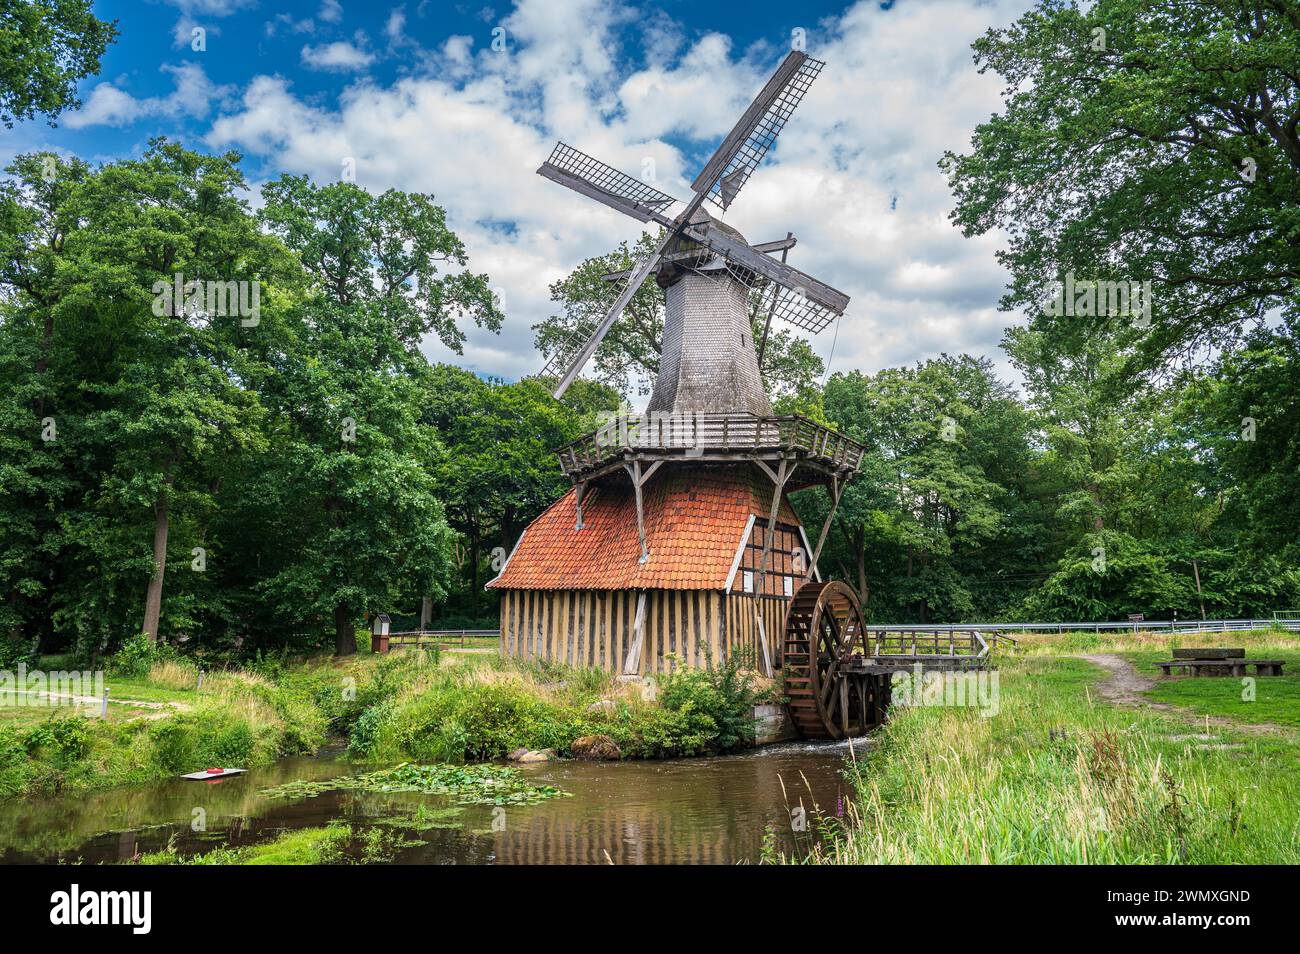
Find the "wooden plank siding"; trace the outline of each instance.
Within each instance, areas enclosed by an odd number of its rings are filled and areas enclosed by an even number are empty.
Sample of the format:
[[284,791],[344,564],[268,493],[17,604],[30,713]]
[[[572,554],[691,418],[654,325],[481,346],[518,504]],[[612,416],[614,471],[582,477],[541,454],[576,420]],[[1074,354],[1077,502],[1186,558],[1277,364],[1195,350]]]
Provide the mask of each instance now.
[[[501,619],[502,654],[521,659],[545,659],[580,667],[596,668],[619,674],[632,641],[638,591],[561,591],[507,590],[502,592]],[[761,657],[753,596],[702,590],[650,590],[646,592],[646,618],[639,675],[653,675],[669,671],[674,655],[680,664],[695,667],[705,666],[709,658],[720,663],[741,650],[754,666]],[[759,600],[771,658],[776,664],[788,600],[773,596]]]

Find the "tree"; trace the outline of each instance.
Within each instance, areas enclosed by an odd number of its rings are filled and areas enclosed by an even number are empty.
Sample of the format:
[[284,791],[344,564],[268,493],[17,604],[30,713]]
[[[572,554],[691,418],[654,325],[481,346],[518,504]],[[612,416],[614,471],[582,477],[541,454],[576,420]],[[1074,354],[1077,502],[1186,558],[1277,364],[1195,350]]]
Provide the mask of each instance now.
[[1296,279],[1300,277],[1300,132],[1300,14],[1292,0],[1098,0],[1083,10],[1073,2],[1044,0],[1009,28],[989,30],[974,46],[976,63],[1006,78],[1005,110],[977,128],[969,155],[946,154],[941,164],[958,199],[952,218],[968,236],[1003,229],[1010,246],[1000,257],[1013,276],[1003,307],[1029,309],[1034,327],[1052,335],[1073,322],[1069,316],[1042,313],[1044,285],[1073,272],[1077,280],[1152,281],[1156,298],[1152,324],[1109,312],[1086,319],[1091,328],[1110,326],[1142,344],[1130,357],[1137,366],[1162,367],[1173,357],[1190,360],[1204,349],[1234,347],[1244,332],[1275,309],[1293,318],[1300,310]]
[[[250,402],[239,380],[239,318],[215,315],[202,304],[158,310],[158,287],[217,279],[264,280],[275,258],[275,243],[262,235],[239,193],[244,186],[233,155],[203,156],[157,139],[142,157],[91,170],[81,162],[62,163],[47,155],[20,157],[2,196],[4,243],[11,252],[4,279],[15,294],[5,329],[9,355],[26,354],[16,385],[31,396],[22,430],[36,451],[29,466],[7,454],[11,468],[26,470],[24,509],[38,514],[26,524],[46,533],[11,590],[11,607],[47,590],[46,614],[93,649],[124,628],[159,638],[172,513],[178,501],[190,503],[213,463],[249,437]],[[149,537],[136,535],[146,512]],[[137,596],[127,596],[138,579]]]
[[[862,473],[845,489],[822,564],[839,572],[855,586],[874,619],[962,619],[976,610],[977,590],[966,577],[989,569],[990,557],[1002,550],[1015,558],[1013,547],[998,544],[1008,533],[1005,523],[1016,499],[1013,491],[989,478],[992,472],[1012,483],[1017,466],[1015,455],[1027,448],[1027,424],[1007,386],[996,380],[987,361],[945,356],[910,369],[887,369],[871,377],[856,371],[832,376],[826,388],[826,414],[836,427],[867,446]],[[798,505],[810,524],[824,519],[826,502],[821,495]]]
[[439,496],[445,503],[450,524],[467,542],[465,568],[469,610],[473,616],[481,594],[480,574],[484,556],[495,543],[508,555],[524,527],[569,487],[553,451],[598,427],[597,413],[617,411],[619,399],[615,391],[595,382],[579,381],[558,402],[552,399],[546,387],[533,378],[514,383],[486,379],[450,365],[437,365],[427,378],[426,417],[437,429],[445,446],[434,472]]
[[495,332],[502,321],[484,275],[441,269],[468,264],[463,244],[446,226],[445,212],[424,195],[389,191],[375,197],[349,182],[318,186],[301,177],[286,176],[265,186],[262,220],[300,258],[312,281],[308,296],[301,302],[296,348],[266,381],[265,401],[289,422],[275,468],[289,497],[278,525],[312,543],[262,585],[284,611],[298,617],[326,611],[333,617],[338,655],[355,652],[355,621],[361,612],[388,606],[398,593],[441,594],[449,545],[443,510],[435,495],[432,471],[439,454],[437,431],[423,420],[424,377],[429,367],[418,346],[431,333],[458,352],[465,337],[460,325],[466,318]]
[[0,0],[0,122],[12,129],[15,120],[30,119],[37,112],[47,114],[51,121],[66,109],[79,107],[82,103],[76,95],[76,82],[98,72],[105,49],[117,36],[116,22],[100,21],[91,12],[92,0]]
[[[633,268],[636,258],[651,253],[657,243],[652,235],[643,234],[633,249],[625,241],[611,253],[586,260],[567,277],[551,286],[551,299],[562,307],[562,312],[534,326],[536,347],[547,360],[554,359],[563,367],[568,364],[617,298],[622,286],[604,276]],[[666,303],[665,293],[652,274],[644,281],[597,348],[593,360],[596,379],[630,398],[634,392],[648,394],[654,377],[658,374]],[[785,329],[772,328],[759,363],[765,386],[771,398],[808,402],[826,368],[805,340]],[[750,318],[754,342],[761,342],[772,295],[756,290],[749,295]]]

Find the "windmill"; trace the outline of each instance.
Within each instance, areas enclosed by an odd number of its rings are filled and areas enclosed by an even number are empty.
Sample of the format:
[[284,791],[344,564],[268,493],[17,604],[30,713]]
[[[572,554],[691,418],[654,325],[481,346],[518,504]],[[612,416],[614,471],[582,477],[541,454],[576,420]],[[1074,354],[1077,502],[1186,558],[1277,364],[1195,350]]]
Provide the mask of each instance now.
[[[824,65],[799,50],[788,54],[692,183],[692,197],[675,217],[666,213],[678,200],[560,141],[537,173],[646,224],[658,224],[662,230],[655,247],[628,272],[618,297],[573,354],[556,351],[541,374],[559,377],[553,396],[561,397],[583,369],[644,280],[653,270],[668,296],[661,369],[648,410],[694,412],[744,409],[760,415],[771,413],[758,371],[758,355],[747,318],[733,304],[738,295],[746,300],[750,290],[772,288],[766,326],[777,317],[815,335],[845,311],[848,296],[783,261],[794,238],[753,245],[706,211],[706,201],[725,213],[755,171]],[[688,273],[702,279],[714,278],[712,290],[703,280],[678,285]],[[781,261],[770,256],[780,250]]]
[[[735,653],[754,654],[768,676],[784,661],[792,714],[803,733],[835,735],[854,711],[864,727],[875,698],[862,688],[850,690],[829,666],[861,647],[862,622],[850,620],[857,603],[843,584],[822,582],[816,565],[844,485],[859,469],[865,446],[801,415],[774,416],[761,380],[749,304],[755,294],[768,304],[767,325],[776,317],[815,334],[844,312],[848,296],[785,262],[795,237],[752,245],[704,207],[726,212],[767,153],[824,64],[799,51],[789,53],[693,182],[691,197],[674,217],[668,213],[678,200],[561,142],[538,170],[541,175],[662,231],[650,252],[625,273],[605,276],[624,283],[613,304],[574,351],[551,355],[546,372],[556,375],[555,397],[563,396],[650,273],[666,293],[661,363],[645,415],[628,415],[556,451],[573,489],[527,526],[490,589],[501,592],[502,648],[507,655],[604,668],[625,677],[655,676],[677,665],[706,665]],[[807,486],[825,486],[833,503],[814,547],[785,495]]]

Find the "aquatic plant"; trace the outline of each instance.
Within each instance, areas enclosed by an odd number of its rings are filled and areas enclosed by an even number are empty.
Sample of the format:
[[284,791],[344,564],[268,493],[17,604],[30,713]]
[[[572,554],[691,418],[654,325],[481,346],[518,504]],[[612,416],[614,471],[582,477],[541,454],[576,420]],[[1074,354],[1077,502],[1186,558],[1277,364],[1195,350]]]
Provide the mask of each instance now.
[[338,790],[380,793],[415,792],[424,794],[451,796],[458,805],[531,805],[556,797],[565,797],[571,794],[555,786],[532,783],[513,767],[487,764],[459,765],[446,764],[424,765],[404,763],[385,770],[321,781],[297,781],[263,790],[259,794],[269,798],[307,798]]

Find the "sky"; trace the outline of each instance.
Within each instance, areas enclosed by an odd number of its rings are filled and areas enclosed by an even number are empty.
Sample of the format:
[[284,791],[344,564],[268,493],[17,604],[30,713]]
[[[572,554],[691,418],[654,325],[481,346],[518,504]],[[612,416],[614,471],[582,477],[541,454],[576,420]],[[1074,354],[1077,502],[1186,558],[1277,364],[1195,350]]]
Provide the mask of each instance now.
[[255,207],[259,185],[284,173],[306,174],[322,184],[351,175],[368,190],[402,189],[432,194],[467,247],[470,269],[488,274],[508,317],[499,335],[471,327],[462,357],[431,340],[425,353],[488,375],[514,380],[541,368],[530,327],[555,311],[547,287],[582,262],[640,234],[641,224],[534,174],[559,138],[637,177],[652,168],[657,189],[689,199],[688,184],[796,39],[826,67],[724,219],[754,243],[796,234],[789,263],[845,292],[852,299],[842,319],[811,341],[833,371],[879,370],[949,353],[988,356],[1006,379],[1016,379],[998,346],[1004,327],[1019,318],[996,309],[1007,276],[995,258],[1001,235],[965,239],[947,218],[954,201],[937,164],[945,150],[967,151],[974,126],[1000,109],[1000,80],[976,71],[969,45],[990,27],[1007,25],[1029,7],[1030,0],[871,0],[867,2],[613,2],[609,0],[518,0],[514,4],[425,0],[105,0],[94,5],[98,17],[117,20],[121,36],[80,89],[83,105],[51,127],[38,118],[0,132],[0,163],[21,152],[50,148],[100,162],[141,154],[152,136],[165,135],[196,149],[241,152]]

